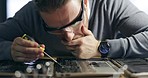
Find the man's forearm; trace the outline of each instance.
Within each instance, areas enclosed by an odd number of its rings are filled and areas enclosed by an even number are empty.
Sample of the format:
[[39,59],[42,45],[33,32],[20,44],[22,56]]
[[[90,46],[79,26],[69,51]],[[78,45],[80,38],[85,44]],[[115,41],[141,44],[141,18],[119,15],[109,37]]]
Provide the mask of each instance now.
[[12,42],[6,41],[2,41],[4,42],[0,42],[0,60],[12,60],[11,53],[11,46]]

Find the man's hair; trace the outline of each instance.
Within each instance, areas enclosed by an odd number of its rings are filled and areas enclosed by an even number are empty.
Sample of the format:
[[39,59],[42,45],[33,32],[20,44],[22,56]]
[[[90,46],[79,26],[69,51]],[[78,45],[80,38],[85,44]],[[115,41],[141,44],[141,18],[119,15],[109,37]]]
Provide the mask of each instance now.
[[66,4],[69,0],[33,0],[33,1],[40,11],[44,12],[48,12],[53,11],[60,7],[61,7]]

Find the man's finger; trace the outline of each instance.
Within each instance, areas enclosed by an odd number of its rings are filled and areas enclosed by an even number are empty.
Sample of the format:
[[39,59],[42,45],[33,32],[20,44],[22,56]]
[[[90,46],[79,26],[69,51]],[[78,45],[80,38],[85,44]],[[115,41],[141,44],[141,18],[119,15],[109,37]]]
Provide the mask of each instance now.
[[86,26],[82,26],[81,30],[82,32],[85,36],[90,35],[92,35],[92,32],[85,27]]

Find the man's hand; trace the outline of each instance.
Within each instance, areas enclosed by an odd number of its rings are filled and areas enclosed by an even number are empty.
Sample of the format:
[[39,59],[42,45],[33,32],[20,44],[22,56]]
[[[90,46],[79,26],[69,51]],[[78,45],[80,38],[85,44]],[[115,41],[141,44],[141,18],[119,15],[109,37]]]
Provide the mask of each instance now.
[[94,36],[91,31],[87,29],[87,28],[83,26],[82,28],[82,32],[84,35],[84,36],[70,41],[68,42],[63,42],[64,45],[66,45],[67,49],[71,50],[72,52],[73,50],[73,53],[76,57],[84,59],[88,59],[93,57],[98,56],[98,57],[101,56],[99,52],[98,53],[98,49],[97,49],[100,43],[100,41],[96,40]]
[[[11,49],[11,54],[14,61],[23,62],[27,62],[32,61],[36,59],[44,56],[43,50],[37,46],[39,46],[39,44],[37,43],[32,41],[26,40],[20,37],[19,37],[15,38],[15,39],[12,44]],[[46,46],[42,45],[43,48]]]

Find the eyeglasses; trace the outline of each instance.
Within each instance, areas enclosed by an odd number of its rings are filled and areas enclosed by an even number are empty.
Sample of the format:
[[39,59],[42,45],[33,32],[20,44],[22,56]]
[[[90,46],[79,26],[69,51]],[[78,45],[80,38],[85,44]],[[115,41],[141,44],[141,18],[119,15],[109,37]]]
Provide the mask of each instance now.
[[82,21],[83,17],[84,9],[84,5],[83,0],[82,0],[81,5],[81,11],[75,19],[70,23],[64,26],[57,28],[52,28],[45,23],[46,25],[45,24],[44,29],[48,32],[56,31],[57,30],[61,30],[70,26],[72,26],[76,24],[78,23],[76,22]]

